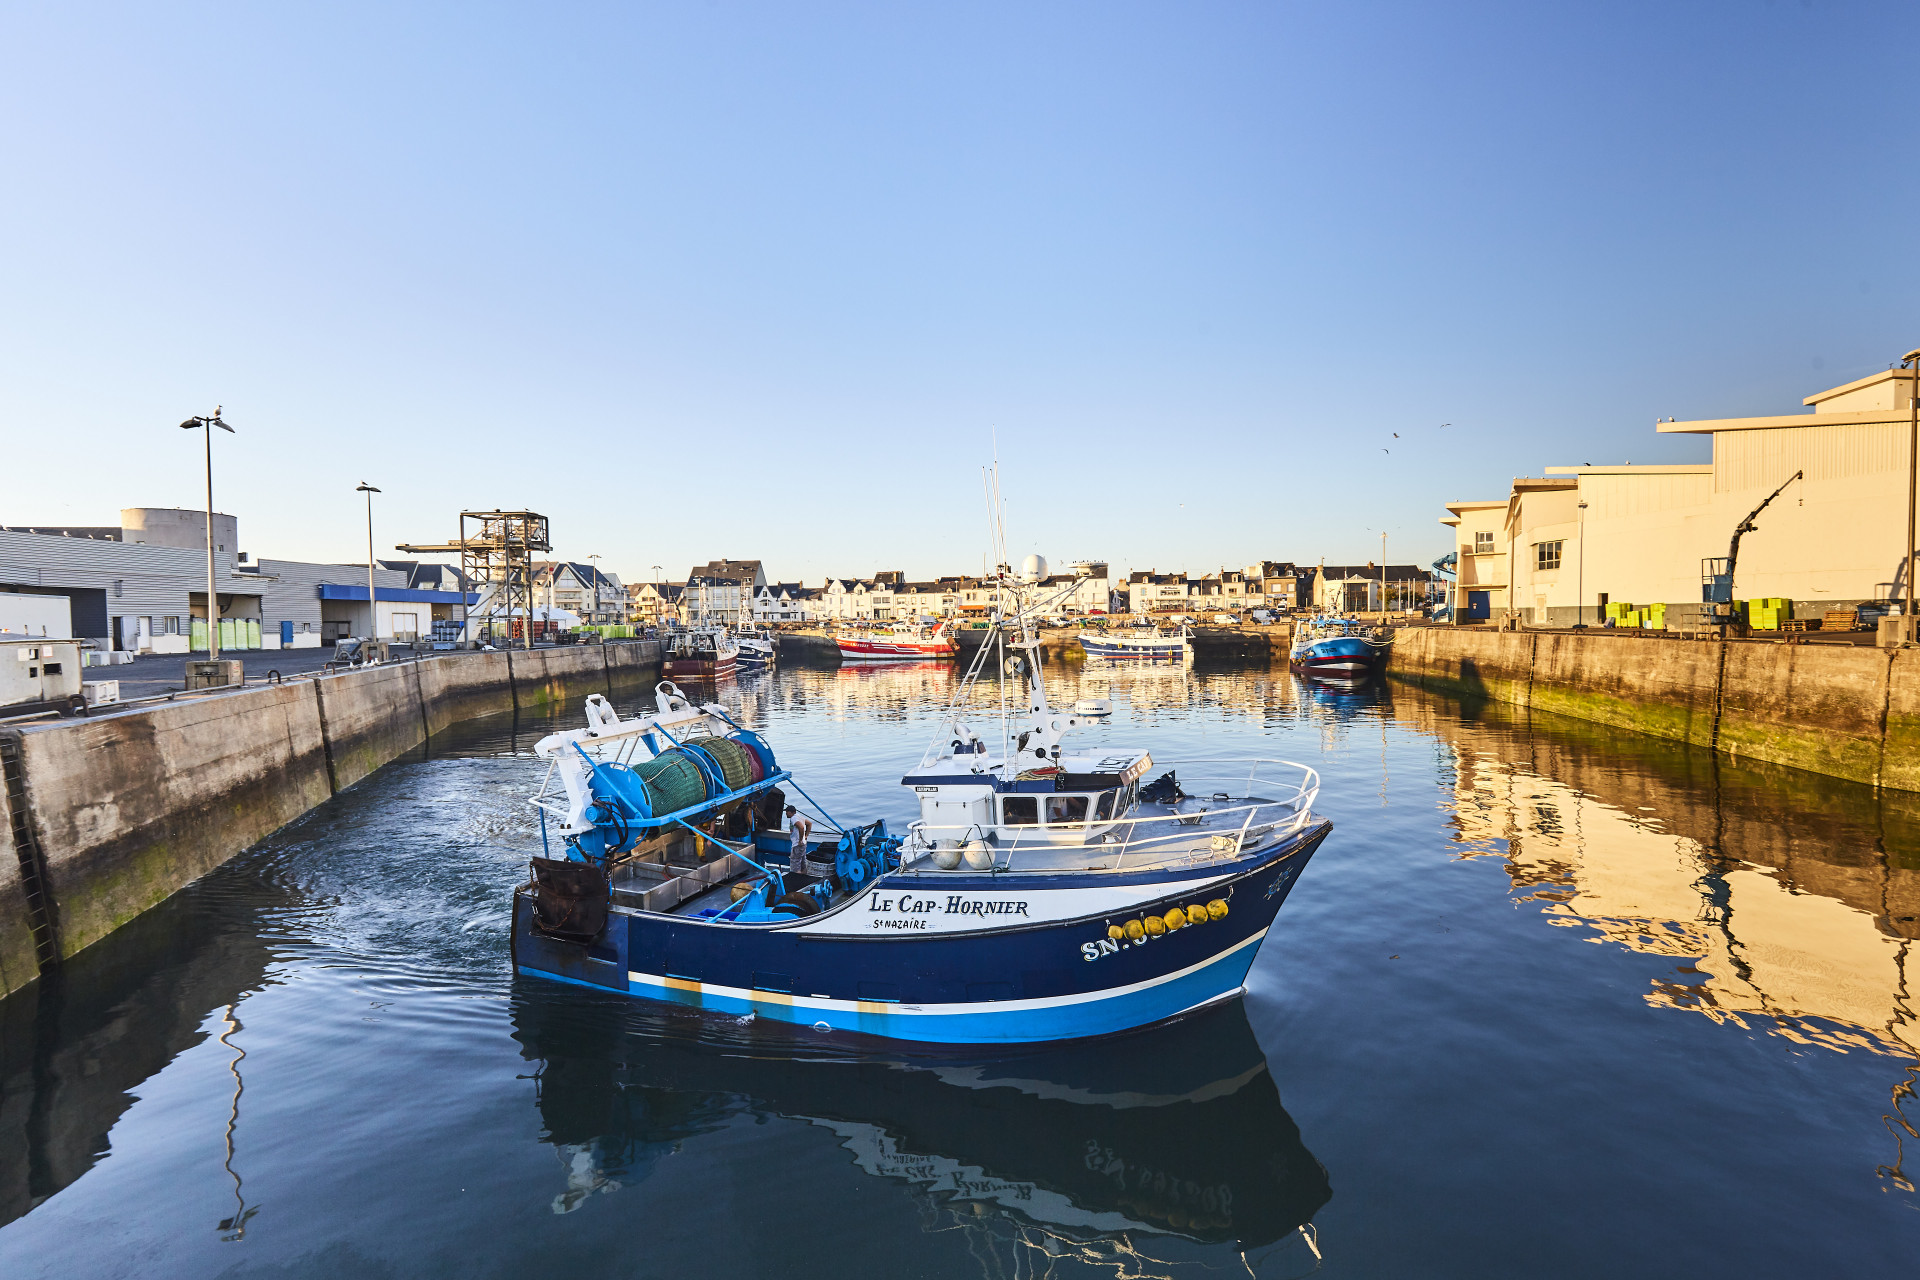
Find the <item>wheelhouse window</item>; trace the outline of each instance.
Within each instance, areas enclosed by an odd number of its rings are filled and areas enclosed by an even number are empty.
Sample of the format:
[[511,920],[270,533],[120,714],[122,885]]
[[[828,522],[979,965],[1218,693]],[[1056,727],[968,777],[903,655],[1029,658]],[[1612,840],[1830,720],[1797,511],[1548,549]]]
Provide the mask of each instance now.
[[1102,823],[1110,820],[1113,814],[1113,805],[1117,792],[1109,791],[1100,794],[1097,798],[1093,820],[1097,823]]
[[1020,825],[1038,825],[1038,798],[1033,796],[1008,796],[1001,799],[1001,825],[1009,826]]
[[1047,799],[1047,821],[1049,825],[1073,825],[1085,822],[1090,798],[1085,795],[1055,795]]
[[1556,541],[1536,543],[1536,570],[1553,570],[1561,568],[1563,541]]

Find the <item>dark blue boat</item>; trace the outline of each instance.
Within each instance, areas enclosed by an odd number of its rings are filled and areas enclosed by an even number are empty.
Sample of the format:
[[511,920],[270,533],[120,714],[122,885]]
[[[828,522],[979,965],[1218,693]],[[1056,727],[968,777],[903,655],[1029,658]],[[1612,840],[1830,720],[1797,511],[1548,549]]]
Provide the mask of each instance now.
[[[1023,611],[1016,639],[999,624],[979,650],[934,743],[902,780],[918,798],[922,816],[903,833],[838,823],[780,768],[767,741],[733,723],[718,705],[695,706],[663,683],[655,715],[621,722],[604,699],[589,699],[587,728],[548,736],[536,749],[553,764],[536,805],[565,854],[537,859],[513,906],[513,946],[519,971],[701,1008],[907,1040],[969,1044],[1063,1040],[1127,1031],[1235,996],[1278,911],[1331,825],[1311,812],[1319,781],[1312,769],[1278,760],[1155,762],[1145,749],[1076,748],[1062,739],[1097,718],[1051,708]],[[969,705],[986,662],[1030,681],[1023,707],[983,732],[1005,701],[998,691]],[[795,857],[781,805],[787,789],[816,813],[830,840]]]

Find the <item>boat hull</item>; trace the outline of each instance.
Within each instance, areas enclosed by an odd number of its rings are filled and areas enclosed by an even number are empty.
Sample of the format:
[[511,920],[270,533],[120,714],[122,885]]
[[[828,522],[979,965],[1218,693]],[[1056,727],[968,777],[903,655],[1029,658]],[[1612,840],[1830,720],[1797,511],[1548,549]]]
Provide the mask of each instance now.
[[[694,917],[617,911],[592,949],[536,935],[526,891],[515,894],[515,964],[520,973],[577,982],[680,1005],[909,1041],[974,1044],[1057,1041],[1112,1034],[1164,1020],[1237,994],[1276,914],[1331,825],[1323,820],[1263,850],[1212,868],[1146,873],[1114,886],[1115,873],[1033,877],[940,872],[882,876],[846,908],[781,925],[716,924]],[[1228,915],[1131,943],[1109,938],[1109,927],[1214,898],[1228,901]],[[964,921],[1012,921],[1000,927],[956,927],[955,913]],[[1097,914],[1073,913],[1074,902],[1099,906]]]
[[1112,639],[1097,639],[1081,636],[1079,642],[1085,656],[1090,659],[1109,661],[1184,661],[1188,652],[1186,643],[1178,637],[1134,642]]
[[733,672],[737,664],[736,656],[730,654],[719,657],[669,657],[662,661],[661,671],[664,677],[676,679],[701,679],[710,680]]
[[1338,636],[1308,642],[1293,649],[1290,656],[1293,664],[1304,671],[1315,671],[1333,674],[1351,674],[1368,672],[1384,666],[1391,647],[1375,645],[1359,637]]
[[841,639],[836,641],[842,660],[863,662],[895,660],[920,661],[955,657],[958,649],[950,642],[900,642],[871,640]]

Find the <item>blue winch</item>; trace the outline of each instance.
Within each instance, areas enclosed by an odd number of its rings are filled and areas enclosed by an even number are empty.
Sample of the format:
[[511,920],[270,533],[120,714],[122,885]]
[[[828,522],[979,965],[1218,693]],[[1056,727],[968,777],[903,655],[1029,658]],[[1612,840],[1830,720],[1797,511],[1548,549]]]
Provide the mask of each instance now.
[[837,847],[834,860],[834,875],[842,887],[853,892],[889,871],[897,869],[900,863],[901,839],[887,835],[885,820],[880,819],[868,825],[854,828],[844,833]]

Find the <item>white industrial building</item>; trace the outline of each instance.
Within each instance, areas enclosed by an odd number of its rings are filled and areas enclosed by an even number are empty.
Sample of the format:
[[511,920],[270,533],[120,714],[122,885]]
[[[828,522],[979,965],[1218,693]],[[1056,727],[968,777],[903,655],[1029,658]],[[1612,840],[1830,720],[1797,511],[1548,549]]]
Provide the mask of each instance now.
[[[53,625],[64,600],[67,634],[109,648],[136,652],[185,653],[206,647],[206,513],[135,507],[124,512],[122,526],[31,530],[0,528],[0,634],[13,629],[16,616],[23,627]],[[253,561],[237,548],[237,521],[216,512],[214,570],[222,649],[317,647],[343,635],[368,635],[367,575],[365,565],[333,565],[284,560]],[[407,569],[376,568],[378,636],[428,635],[435,617],[463,617],[471,597],[458,591],[422,589]]]

